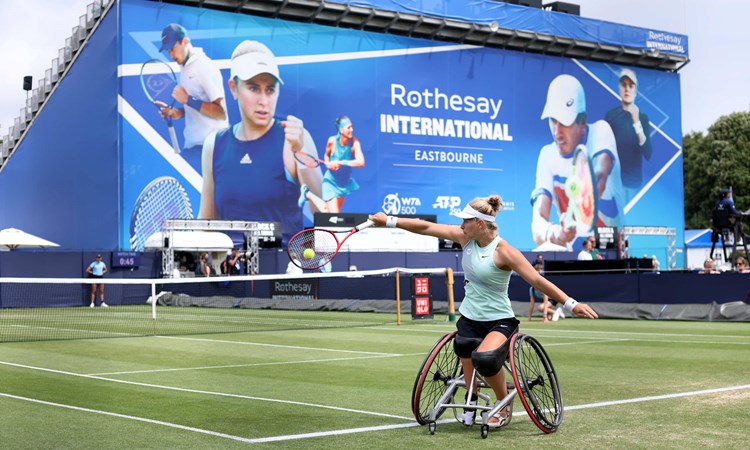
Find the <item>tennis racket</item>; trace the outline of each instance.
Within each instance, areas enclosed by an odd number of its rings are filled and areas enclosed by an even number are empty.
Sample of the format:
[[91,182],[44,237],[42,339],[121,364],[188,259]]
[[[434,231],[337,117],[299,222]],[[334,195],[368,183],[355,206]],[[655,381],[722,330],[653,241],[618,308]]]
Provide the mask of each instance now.
[[130,238],[131,250],[138,251],[143,250],[145,242],[152,234],[161,230],[162,223],[169,219],[193,219],[192,207],[187,192],[177,180],[171,177],[159,177],[150,182],[140,194],[135,203],[131,217],[130,228]]
[[293,153],[295,159],[300,163],[304,165],[309,168],[314,168],[318,167],[322,164],[325,164],[325,161],[320,159],[301,150]]
[[[143,90],[149,100],[161,111],[173,107],[175,101],[171,94],[177,85],[177,80],[174,72],[170,66],[165,62],[159,59],[150,59],[143,64],[141,68],[140,79]],[[172,118],[165,114],[164,119],[167,124],[171,143],[175,153],[180,153],[180,149],[172,122]]]
[[[298,267],[309,270],[320,268],[330,262],[337,254],[346,240],[354,234],[373,225],[372,221],[369,220],[349,230],[335,231],[322,228],[312,228],[301,231],[294,235],[289,241],[287,250],[290,260]],[[348,233],[340,240],[336,235],[340,233]]]
[[588,154],[587,149],[583,144],[575,148],[571,173],[565,183],[565,191],[568,198],[568,206],[565,217],[565,228],[577,228],[577,234],[586,234],[593,230],[596,224],[598,208],[598,199],[595,175]]

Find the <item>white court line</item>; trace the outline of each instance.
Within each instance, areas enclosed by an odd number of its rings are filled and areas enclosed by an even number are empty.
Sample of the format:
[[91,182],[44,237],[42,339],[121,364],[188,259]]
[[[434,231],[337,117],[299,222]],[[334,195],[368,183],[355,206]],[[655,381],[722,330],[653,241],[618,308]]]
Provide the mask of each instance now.
[[195,432],[247,443],[251,443],[251,439],[231,435],[177,424],[163,421],[105,411],[86,408],[35,399],[8,394],[0,392],[0,397],[4,397],[39,404],[61,408],[97,414],[119,418],[137,421]]
[[595,408],[642,402],[662,400],[711,394],[750,389],[750,384],[746,384],[746,385],[709,389],[697,391],[641,397],[637,398],[612,401],[592,403],[592,404],[564,407],[567,410],[574,410]]
[[627,339],[623,338],[619,339],[614,338],[610,339],[602,338],[604,339],[599,339],[591,341],[582,341],[566,342],[562,343],[558,342],[552,343],[548,343],[544,344],[544,347],[559,346],[574,345],[589,344],[606,343],[627,341],[631,341],[633,339]]
[[284,345],[260,343],[238,341],[226,340],[219,340],[203,338],[192,338],[172,336],[154,336],[161,339],[170,339],[181,340],[198,341],[216,343],[228,343],[242,345],[260,346],[280,348],[293,349],[334,352],[345,353],[351,353],[372,355],[393,356],[400,356],[399,354],[389,353],[348,350],[324,348],[308,347]]
[[[207,370],[227,368],[234,368],[264,366],[283,365],[314,363],[321,363],[341,361],[348,361],[381,358],[402,357],[425,356],[424,352],[417,353],[397,354],[386,354],[378,353],[360,357],[340,358],[320,359],[293,361],[285,361],[258,363],[193,367],[143,370],[115,372],[93,373],[88,375],[99,376],[122,375],[132,374],[151,373],[174,372],[200,370]],[[616,342],[629,341],[633,341],[637,339],[617,338],[600,338],[595,340],[545,344],[545,347],[554,346],[579,345]],[[213,342],[226,342],[255,345],[252,343],[204,339],[197,339],[197,340]],[[332,350],[311,348],[315,350],[348,352],[355,353],[371,353],[369,352],[364,352],[341,350]],[[289,346],[296,349],[300,347]],[[191,341],[192,338],[185,338]],[[283,348],[288,346],[279,346]]]
[[731,338],[750,339],[750,335],[734,335],[712,334],[701,334],[679,333],[638,332],[618,331],[577,330],[548,329],[539,328],[532,331],[546,331],[556,333],[571,333],[594,334],[623,335],[648,336],[649,335],[656,336],[685,337],[714,338]]
[[113,336],[131,338],[136,337],[149,336],[142,333],[143,334],[117,332],[90,330],[79,328],[72,328],[50,327],[45,326],[23,325],[11,324],[10,327],[18,329],[29,330],[42,330],[58,332],[68,332],[82,334],[103,335],[106,337],[115,337]]
[[[744,346],[750,344],[750,336],[715,335],[705,334],[654,333],[593,331],[550,329],[540,329],[526,330],[534,333],[525,333],[536,337],[540,339],[596,339],[586,334],[597,334],[614,335],[610,338],[603,337],[596,341],[591,341],[591,343],[602,342],[624,341],[645,342],[690,344],[709,345],[737,345]],[[747,341],[723,341],[701,340],[677,340],[635,337],[619,338],[613,337],[620,334],[629,335],[643,335],[684,337],[699,338],[725,338],[748,339]],[[434,334],[445,333],[445,331],[425,329],[397,329],[378,327],[371,327],[370,329],[388,330],[413,333],[427,333]],[[548,334],[536,335],[538,331],[553,333],[573,333],[578,336]],[[577,341],[568,343],[545,343],[544,346],[569,345],[577,343]]]
[[[104,411],[78,407],[12,395],[0,392],[0,396],[25,401],[51,406],[133,420],[185,430],[248,443],[262,443],[295,440],[376,431],[383,431],[421,426],[415,422],[410,423],[346,429],[289,435],[276,436],[261,438],[247,438],[166,422]],[[652,401],[666,400],[670,399],[750,389],[750,385],[737,386],[661,395],[594,403],[582,405],[566,406],[566,411],[597,408]],[[455,422],[451,418],[437,422],[441,424]],[[516,411],[513,416],[525,415],[526,411]]]
[[178,368],[144,370],[117,372],[98,373],[88,374],[97,376],[151,373],[171,372],[228,368],[252,367],[261,366],[286,365],[293,364],[322,363],[340,361],[348,361],[369,359],[398,357],[409,356],[425,356],[424,352],[419,353],[388,355],[374,355],[357,357],[343,358],[337,358],[310,360],[304,360],[291,362],[287,361],[228,365]]
[[[521,332],[525,334],[534,335],[532,333],[542,332],[576,334],[594,334],[617,335],[652,336],[687,337],[712,338],[727,338],[750,339],[750,335],[703,334],[689,333],[678,333],[618,331],[584,330],[576,329],[577,330],[555,328],[554,325],[550,326],[528,327],[522,324]],[[431,333],[446,332],[455,330],[455,323],[450,327],[444,328],[438,325],[430,325],[420,324],[412,326],[404,325],[400,326],[376,326],[366,328],[369,330],[384,330],[406,332],[427,332]]]
[[[611,338],[615,341],[619,340],[624,341],[641,342],[664,343],[692,344],[697,345],[742,345],[740,346],[750,345],[750,342],[735,342],[713,341],[682,340],[659,339],[651,338],[653,339],[641,338],[627,338],[617,339]],[[553,343],[545,343],[544,346],[557,345]],[[559,337],[563,339],[572,339],[569,337]],[[573,338],[576,339],[584,339],[584,337]]]
[[[584,335],[588,334],[607,335],[653,336],[712,338],[745,339],[750,340],[750,335],[699,334],[689,333],[670,333],[648,332],[612,331],[584,330],[571,330],[555,328],[554,327],[525,328],[521,330],[522,333],[534,336],[539,332],[544,333],[579,334]],[[383,330],[395,332],[414,333],[428,333],[433,334],[454,331],[455,327],[442,328],[438,326],[422,325],[417,325],[413,327],[401,326],[403,327],[384,327],[382,326],[368,327],[368,330]],[[588,336],[566,336],[570,338],[583,338]]]
[[411,418],[397,415],[325,405],[309,403],[252,396],[211,391],[200,390],[161,385],[108,378],[94,375],[89,375],[53,369],[25,365],[3,361],[0,361],[0,365],[4,365],[21,368],[65,375],[84,378],[123,384],[191,393],[252,400],[311,407],[376,416],[407,420],[411,420]]

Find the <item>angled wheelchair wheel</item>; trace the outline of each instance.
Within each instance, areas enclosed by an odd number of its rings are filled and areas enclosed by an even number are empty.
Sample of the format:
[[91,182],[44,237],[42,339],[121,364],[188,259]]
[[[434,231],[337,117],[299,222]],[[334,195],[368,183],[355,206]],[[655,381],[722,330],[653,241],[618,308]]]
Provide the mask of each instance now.
[[436,420],[444,412],[445,408],[440,409],[433,419],[429,418],[431,411],[438,406],[437,402],[446,392],[448,388],[448,383],[456,378],[461,374],[460,361],[453,349],[453,340],[456,334],[455,330],[440,338],[428,353],[418,372],[412,392],[412,411],[418,423],[422,425],[428,424],[431,420]]
[[554,433],[563,421],[563,401],[557,376],[551,361],[540,343],[533,337],[517,332],[512,338],[511,345],[510,362],[512,377],[521,401],[529,416],[537,427],[546,433]]

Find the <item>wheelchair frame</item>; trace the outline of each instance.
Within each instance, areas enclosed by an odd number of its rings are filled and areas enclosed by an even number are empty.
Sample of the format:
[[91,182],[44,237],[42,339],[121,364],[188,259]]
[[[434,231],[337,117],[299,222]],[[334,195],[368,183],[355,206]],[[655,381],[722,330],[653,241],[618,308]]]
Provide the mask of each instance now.
[[[428,353],[417,375],[412,394],[412,410],[418,423],[427,426],[431,434],[435,433],[438,418],[448,409],[453,409],[456,420],[461,423],[459,410],[479,410],[482,418],[480,432],[482,438],[487,438],[489,430],[488,419],[511,403],[518,396],[532,422],[545,433],[554,433],[563,421],[563,400],[556,373],[548,356],[539,342],[531,336],[521,333],[515,333],[511,337],[509,354],[503,366],[513,379],[513,386],[509,386],[509,394],[503,399],[491,407],[491,396],[480,391],[489,387],[485,380],[475,371],[472,377],[477,377],[477,405],[469,405],[469,399],[473,388],[470,382],[468,388],[463,374],[459,357],[454,352],[451,343],[458,332],[454,331],[444,335],[436,342]],[[456,395],[461,388],[465,390],[467,400],[463,403],[454,402]]]

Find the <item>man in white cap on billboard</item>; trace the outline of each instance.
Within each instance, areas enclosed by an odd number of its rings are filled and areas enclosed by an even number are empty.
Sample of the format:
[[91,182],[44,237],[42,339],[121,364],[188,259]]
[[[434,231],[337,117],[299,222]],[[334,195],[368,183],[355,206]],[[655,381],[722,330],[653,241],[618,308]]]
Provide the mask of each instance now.
[[291,115],[281,118],[276,115],[276,108],[283,82],[274,55],[268,47],[257,41],[245,40],[234,49],[230,65],[229,88],[239,107],[240,122],[213,133],[206,138],[202,153],[203,185],[199,215],[200,219],[246,220],[280,222],[284,246],[292,234],[303,228],[302,207],[307,202],[313,213],[313,202],[300,201],[300,187],[306,188],[302,196],[308,194],[321,195],[322,174],[320,167],[307,167],[295,159],[294,152],[304,152],[318,158],[314,141],[300,119]]
[[193,47],[184,27],[178,24],[172,23],[165,27],[162,33],[162,44],[159,51],[167,51],[171,59],[180,65],[179,81],[172,94],[173,98],[180,104],[176,107],[163,109],[162,114],[177,119],[185,118],[183,157],[200,175],[201,171],[201,154],[203,141],[212,132],[228,127],[228,119],[223,81],[220,71],[202,49]]
[[[587,153],[594,176],[593,182],[597,198],[597,215],[593,226],[620,226],[622,217],[621,185],[620,166],[614,136],[609,125],[602,120],[587,125],[586,103],[584,91],[580,82],[573,76],[565,74],[557,77],[550,83],[546,103],[540,119],[548,119],[553,142],[544,146],[538,157],[535,188],[531,195],[532,213],[532,237],[538,245],[549,242],[571,249],[576,238],[590,235],[594,230],[585,230],[573,223],[566,224],[568,207],[570,203],[565,183],[572,174],[574,152],[581,146]],[[552,223],[551,212],[553,204],[556,209],[559,223]]]
[[615,137],[622,170],[622,182],[624,189],[625,200],[630,201],[638,192],[643,185],[643,176],[642,169],[643,159],[649,160],[652,154],[651,133],[651,127],[647,115],[641,112],[635,102],[638,92],[638,81],[634,70],[625,68],[619,72],[619,90],[622,104],[607,112],[604,119],[611,127]]

